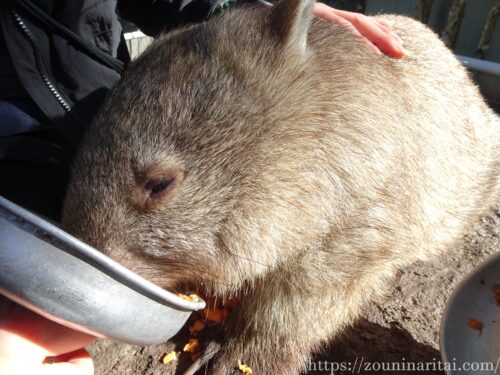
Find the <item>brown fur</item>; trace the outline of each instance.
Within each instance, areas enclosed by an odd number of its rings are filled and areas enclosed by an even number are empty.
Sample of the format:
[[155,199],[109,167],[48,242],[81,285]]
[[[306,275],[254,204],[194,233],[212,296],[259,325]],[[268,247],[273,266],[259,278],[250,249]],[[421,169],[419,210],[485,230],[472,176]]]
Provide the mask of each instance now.
[[[76,235],[132,269],[166,288],[186,282],[225,297],[239,294],[242,306],[227,323],[226,339],[213,364],[213,374],[228,374],[240,358],[260,375],[298,373],[311,353],[353,321],[361,305],[380,292],[399,267],[442,251],[454,243],[497,196],[499,187],[499,119],[486,105],[465,70],[428,27],[399,15],[381,17],[400,35],[411,54],[400,61],[373,54],[362,41],[336,25],[310,19],[311,0],[284,0],[272,9],[251,7],[236,9],[209,22],[161,36],[126,72],[86,137],[75,163],[65,205],[64,225]],[[165,175],[174,187],[150,197],[153,185]]]

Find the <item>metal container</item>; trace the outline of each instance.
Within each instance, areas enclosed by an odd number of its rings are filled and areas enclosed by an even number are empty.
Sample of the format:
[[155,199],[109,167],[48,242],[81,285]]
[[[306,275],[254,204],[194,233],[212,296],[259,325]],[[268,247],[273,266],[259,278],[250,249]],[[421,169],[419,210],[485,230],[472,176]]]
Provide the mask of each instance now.
[[[495,295],[492,290],[493,286],[500,283],[500,252],[492,255],[472,271],[457,287],[448,302],[442,319],[440,343],[443,362],[447,365],[446,372],[450,375],[459,375],[496,374],[500,373],[500,306],[496,305]],[[471,318],[482,323],[482,330],[472,329],[468,324]]]
[[130,344],[156,344],[167,340],[178,332],[193,311],[204,308],[205,304],[202,300],[195,302],[187,301],[151,283],[89,246],[68,234],[56,226],[3,198],[0,196],[0,292],[20,304],[50,319],[69,327],[95,335]]

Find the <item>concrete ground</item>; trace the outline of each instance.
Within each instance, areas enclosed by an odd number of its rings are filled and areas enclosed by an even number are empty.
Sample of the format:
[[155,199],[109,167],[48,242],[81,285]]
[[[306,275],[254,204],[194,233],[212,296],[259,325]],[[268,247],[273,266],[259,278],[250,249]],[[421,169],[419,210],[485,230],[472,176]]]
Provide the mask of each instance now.
[[[439,359],[439,330],[440,320],[446,301],[459,281],[473,268],[489,255],[500,250],[500,203],[489,215],[485,216],[457,246],[446,254],[427,263],[414,266],[401,271],[388,291],[385,298],[368,306],[363,316],[355,326],[349,329],[339,338],[314,359],[316,370],[311,363],[309,374],[328,374],[332,371],[319,371],[320,362],[326,361],[332,363],[330,368],[342,364],[359,366],[361,359],[364,364],[371,362],[431,362]],[[160,360],[164,354],[175,348],[175,344],[171,342],[151,347],[141,347],[117,344],[106,341],[99,341],[88,348],[95,360],[95,375],[150,375],[163,374],[168,375],[181,374],[180,370],[176,371],[176,364],[163,365]],[[186,333],[182,333],[174,340],[180,344],[186,341]],[[389,373],[385,371],[362,371],[358,374]],[[442,374],[438,371],[419,371],[418,374]],[[394,374],[408,374],[412,372],[390,372]],[[334,373],[341,374],[341,370]]]

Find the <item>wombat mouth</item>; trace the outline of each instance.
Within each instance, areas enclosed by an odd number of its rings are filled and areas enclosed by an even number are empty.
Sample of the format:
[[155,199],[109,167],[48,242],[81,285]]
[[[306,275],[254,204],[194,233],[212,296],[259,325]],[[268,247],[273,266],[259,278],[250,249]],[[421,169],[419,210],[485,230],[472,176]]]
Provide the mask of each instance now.
[[192,365],[183,374],[194,374],[199,368],[207,363],[219,350],[225,338],[230,318],[236,314],[235,310],[240,307],[240,301],[236,298],[229,299],[219,295],[213,294],[207,294],[203,284],[188,282],[181,282],[174,289],[174,293],[183,298],[202,298],[206,303],[206,307],[202,310],[197,311],[193,313],[184,327],[181,331],[179,337],[189,336],[189,342],[196,342],[196,347],[193,352],[188,351],[191,355]]
[[228,284],[220,285],[219,282],[214,281],[188,280],[184,279],[170,284],[165,284],[159,283],[160,286],[172,293],[176,294],[191,295],[195,294],[207,302],[207,307],[210,300],[215,300],[219,303],[225,304],[226,301],[230,301],[239,300],[241,295],[245,294],[245,290],[251,287],[249,283],[245,281],[238,285]]

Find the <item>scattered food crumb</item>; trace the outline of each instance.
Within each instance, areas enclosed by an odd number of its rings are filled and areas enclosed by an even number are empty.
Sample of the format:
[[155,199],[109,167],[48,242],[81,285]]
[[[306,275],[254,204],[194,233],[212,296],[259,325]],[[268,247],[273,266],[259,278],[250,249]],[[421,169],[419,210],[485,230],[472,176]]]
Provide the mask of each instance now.
[[238,368],[241,373],[246,374],[253,374],[252,369],[246,365],[244,364],[242,364],[241,360],[238,360]]
[[165,364],[167,364],[175,360],[177,360],[177,353],[174,351],[172,351],[168,353],[162,358],[162,362]]
[[185,346],[184,345],[183,351],[189,353],[194,353],[196,352],[198,347],[199,347],[199,340],[197,339],[191,338]]
[[485,280],[482,278],[478,281],[483,285],[485,284]]
[[477,330],[481,333],[483,328],[483,324],[481,321],[474,319],[470,318],[468,322],[468,326],[473,329]]

